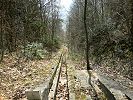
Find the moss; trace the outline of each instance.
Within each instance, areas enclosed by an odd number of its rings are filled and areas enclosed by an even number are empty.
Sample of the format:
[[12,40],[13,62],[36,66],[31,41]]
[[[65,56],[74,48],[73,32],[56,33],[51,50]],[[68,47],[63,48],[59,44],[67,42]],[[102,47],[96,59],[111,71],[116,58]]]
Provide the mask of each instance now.
[[81,94],[81,100],[86,100],[87,99],[86,96],[87,95]]
[[76,91],[76,98],[74,99],[79,100],[87,100],[87,98],[85,94],[80,91]]
[[107,100],[106,96],[103,94],[100,95],[100,100]]

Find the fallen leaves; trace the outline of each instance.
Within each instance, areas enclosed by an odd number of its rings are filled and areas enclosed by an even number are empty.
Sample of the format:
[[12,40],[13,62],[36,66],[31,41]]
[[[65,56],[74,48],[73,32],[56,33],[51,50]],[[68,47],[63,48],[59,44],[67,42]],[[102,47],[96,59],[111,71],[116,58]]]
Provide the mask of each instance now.
[[67,80],[68,82],[67,78],[66,69],[67,71],[66,66],[63,66],[62,64],[61,72],[58,85],[57,91],[56,100],[68,100],[68,91]]
[[[52,69],[51,68],[53,64],[57,63],[56,59],[54,58],[49,60],[45,59],[41,60],[36,60],[32,61],[30,60],[25,61],[25,59],[20,59],[19,63],[16,64],[17,61],[16,60],[13,56],[7,55],[9,56],[5,56],[4,60],[0,65],[0,94],[4,94],[7,99],[8,100],[22,100],[22,98],[25,98],[25,90],[30,88],[34,88],[37,84],[38,85],[44,81],[51,73],[50,73]],[[0,95],[0,100],[6,100],[6,99],[1,96]]]
[[4,100],[5,99],[1,96],[0,95],[0,100]]

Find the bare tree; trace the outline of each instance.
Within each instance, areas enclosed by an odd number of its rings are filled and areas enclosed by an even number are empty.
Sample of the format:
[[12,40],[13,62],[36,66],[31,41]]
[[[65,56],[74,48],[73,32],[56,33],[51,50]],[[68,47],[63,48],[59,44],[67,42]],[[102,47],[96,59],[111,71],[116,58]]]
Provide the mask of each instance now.
[[88,35],[87,26],[86,22],[87,22],[86,18],[86,14],[87,10],[86,12],[87,8],[87,0],[85,0],[84,11],[84,24],[86,36],[86,58],[87,66],[87,70],[91,70],[89,60],[89,43],[88,38],[89,40]]

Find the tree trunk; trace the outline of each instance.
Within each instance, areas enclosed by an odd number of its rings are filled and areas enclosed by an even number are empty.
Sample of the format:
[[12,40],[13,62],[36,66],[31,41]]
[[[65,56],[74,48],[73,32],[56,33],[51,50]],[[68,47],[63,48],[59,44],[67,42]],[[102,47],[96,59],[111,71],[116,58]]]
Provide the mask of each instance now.
[[3,16],[1,12],[1,17],[0,23],[1,21],[0,25],[1,23],[0,28],[1,26],[0,31],[0,38],[1,42],[0,40],[1,44],[0,46],[2,47],[0,47],[1,51],[1,54],[0,63],[3,59],[4,53],[3,40],[3,17],[2,16]]
[[89,60],[89,44],[88,37],[89,39],[88,35],[87,26],[86,20],[86,16],[87,4],[87,0],[85,0],[84,11],[84,24],[86,36],[86,58],[87,66],[87,70],[91,70]]
[[133,0],[131,0],[131,17],[132,15],[131,24],[131,46],[133,52]]
[[133,0],[131,0],[131,17],[132,15],[131,19],[131,23],[130,36],[130,47],[131,55],[131,59],[130,63],[131,63],[129,71],[129,76],[132,81],[133,79],[133,72],[132,74],[133,70]]

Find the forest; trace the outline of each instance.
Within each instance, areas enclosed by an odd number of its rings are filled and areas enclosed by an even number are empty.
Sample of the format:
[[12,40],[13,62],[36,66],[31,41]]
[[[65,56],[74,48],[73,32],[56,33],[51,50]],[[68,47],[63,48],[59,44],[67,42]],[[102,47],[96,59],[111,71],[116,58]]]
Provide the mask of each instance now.
[[[133,0],[65,0],[0,0],[0,100],[133,100]],[[69,7],[69,11],[62,12],[62,10],[66,8],[64,6],[70,1],[73,3]],[[65,2],[65,4],[62,8],[61,2]],[[48,88],[47,90],[43,89],[41,83],[43,86]]]
[[[132,1],[130,0],[112,0],[114,1],[106,0],[88,0],[86,15],[87,16],[86,20],[88,32],[88,38],[89,54],[89,58],[93,65],[104,66],[109,67],[117,72],[118,72],[132,79],[133,77],[133,36],[132,21],[133,17],[132,12]],[[68,16],[67,31],[68,43],[68,47],[71,51],[75,53],[80,54],[83,56],[87,53],[85,53],[86,43],[86,36],[84,28],[84,1],[82,0],[76,0],[71,8],[70,15]]]

